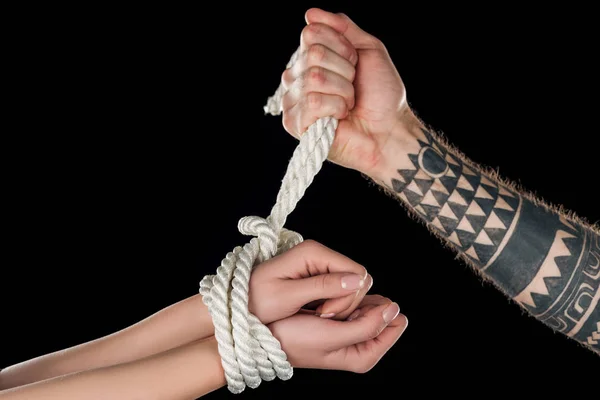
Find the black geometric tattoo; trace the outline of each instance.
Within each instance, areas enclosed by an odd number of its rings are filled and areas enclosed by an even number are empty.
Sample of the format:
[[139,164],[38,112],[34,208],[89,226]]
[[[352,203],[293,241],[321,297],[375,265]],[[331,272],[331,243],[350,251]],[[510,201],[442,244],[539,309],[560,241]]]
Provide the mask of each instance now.
[[418,153],[408,155],[413,168],[399,169],[391,181],[392,187],[401,199],[407,204],[441,236],[447,239],[457,251],[467,257],[473,265],[489,277],[511,297],[538,319],[554,329],[585,344],[597,352],[600,348],[600,237],[590,229],[570,221],[560,214],[533,202],[516,191],[476,168],[466,164],[458,157],[451,153],[427,131],[423,129],[424,139],[418,140],[420,147]]

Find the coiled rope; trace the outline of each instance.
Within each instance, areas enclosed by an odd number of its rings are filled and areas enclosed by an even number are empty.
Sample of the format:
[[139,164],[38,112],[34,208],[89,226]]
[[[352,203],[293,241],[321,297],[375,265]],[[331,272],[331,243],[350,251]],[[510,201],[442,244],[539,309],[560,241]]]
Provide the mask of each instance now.
[[[200,292],[213,320],[215,333],[228,387],[232,393],[241,393],[247,386],[257,388],[262,380],[270,381],[278,377],[283,380],[291,379],[294,371],[279,342],[265,325],[248,310],[248,296],[249,282],[253,267],[299,244],[303,239],[299,233],[283,228],[288,215],[292,212],[328,156],[339,121],[331,117],[318,119],[302,135],[290,161],[274,206],[266,219],[255,216],[243,217],[238,224],[238,229],[243,235],[255,236],[246,245],[237,247],[224,258],[215,275],[206,275],[200,283]],[[282,112],[281,101],[285,90],[280,83],[274,95],[269,98],[264,108],[264,112],[275,116]],[[290,68],[296,61],[299,55],[299,48],[292,56],[286,67]]]

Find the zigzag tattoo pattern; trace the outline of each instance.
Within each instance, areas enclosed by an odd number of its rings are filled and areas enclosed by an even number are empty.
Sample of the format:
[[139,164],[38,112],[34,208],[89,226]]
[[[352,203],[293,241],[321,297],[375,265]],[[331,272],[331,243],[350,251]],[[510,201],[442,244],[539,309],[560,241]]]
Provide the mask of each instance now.
[[600,239],[598,234],[583,226],[570,222],[561,215],[534,203],[509,187],[464,162],[449,151],[427,131],[423,130],[423,137],[418,140],[419,152],[407,154],[412,166],[404,165],[391,180],[391,186],[398,196],[426,221],[429,227],[448,240],[457,251],[469,258],[472,264],[492,279],[510,296],[538,319],[554,329],[583,343],[596,351],[600,351]]

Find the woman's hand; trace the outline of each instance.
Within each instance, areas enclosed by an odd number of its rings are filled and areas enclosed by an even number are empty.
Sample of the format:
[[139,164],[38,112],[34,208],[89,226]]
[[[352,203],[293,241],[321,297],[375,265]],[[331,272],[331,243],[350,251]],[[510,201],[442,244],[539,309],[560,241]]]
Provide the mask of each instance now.
[[313,315],[299,314],[273,323],[268,326],[276,338],[281,342],[282,348],[286,353],[291,364],[298,368],[329,369],[364,373],[370,370],[396,342],[407,327],[408,321],[404,315],[399,313],[398,305],[385,297],[369,295],[365,297],[353,314],[346,321],[336,321],[319,318]]
[[249,310],[266,325],[270,323],[293,315],[312,306],[315,307],[312,313],[317,314],[324,318],[345,319],[356,309],[372,285],[372,279],[363,266],[344,256],[312,240],[307,240],[284,253],[264,262],[256,267],[251,276],[249,292]]

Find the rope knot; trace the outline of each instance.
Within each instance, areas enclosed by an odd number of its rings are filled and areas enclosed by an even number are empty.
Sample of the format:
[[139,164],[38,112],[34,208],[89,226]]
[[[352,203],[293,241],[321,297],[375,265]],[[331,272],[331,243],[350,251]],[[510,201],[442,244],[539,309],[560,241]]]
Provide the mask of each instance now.
[[254,236],[258,238],[259,251],[260,251],[256,264],[261,263],[273,257],[286,251],[303,241],[302,236],[298,233],[284,228],[279,229],[267,219],[256,216],[248,216],[240,219],[238,225],[238,229],[243,235]]
[[[249,281],[254,266],[288,250],[303,241],[302,236],[296,232],[283,228],[287,217],[293,210],[327,158],[334,136],[338,121],[330,116],[318,120],[303,134],[288,165],[277,199],[267,219],[254,216],[245,217],[239,220],[238,229],[243,235],[254,236],[244,247],[238,246],[223,259],[215,275],[206,275],[201,281],[199,290],[212,318],[220,356],[229,390],[233,393],[241,393],[246,386],[257,388],[262,380],[272,380],[276,377],[285,380],[292,378],[293,370],[279,342],[265,325],[248,310]],[[280,85],[273,97],[269,99],[264,111],[277,116],[281,111],[281,100],[285,89]],[[299,53],[297,50],[288,64],[288,69],[295,61]]]

